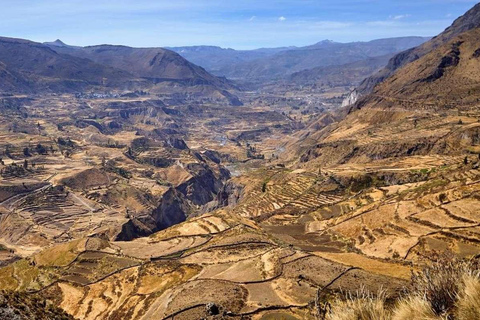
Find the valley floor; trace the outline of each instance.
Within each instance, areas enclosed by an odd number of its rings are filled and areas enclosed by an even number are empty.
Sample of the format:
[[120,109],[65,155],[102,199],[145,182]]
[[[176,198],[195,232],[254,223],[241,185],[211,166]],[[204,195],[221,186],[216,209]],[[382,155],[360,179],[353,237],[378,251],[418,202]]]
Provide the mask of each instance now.
[[[3,157],[0,199],[2,238],[0,288],[46,297],[74,317],[81,319],[226,319],[230,318],[273,319],[317,319],[317,292],[335,293],[364,289],[374,293],[383,290],[393,299],[409,284],[411,273],[420,270],[441,254],[448,253],[460,257],[471,257],[480,254],[480,173],[475,138],[478,122],[474,113],[423,118],[400,117],[395,126],[383,127],[348,121],[311,126],[274,111],[251,107],[224,113],[215,117],[206,110],[195,112],[187,123],[176,112],[185,113],[186,109],[152,105],[148,100],[140,102],[90,101],[89,116],[81,118],[82,108],[74,109],[75,121],[55,107],[61,100],[47,109],[31,108],[28,112],[37,116],[22,119],[16,111],[4,118],[2,134],[8,156]],[[459,135],[469,153],[457,150],[461,143],[434,153],[439,138],[455,140]],[[175,141],[154,129],[174,122]],[[116,108],[131,115],[113,125]],[[50,112],[58,114],[54,124],[43,117]],[[223,164],[237,172],[231,177],[225,176]],[[256,115],[262,117],[254,128],[248,125]],[[314,143],[323,133],[322,146]],[[33,131],[18,132],[21,126]],[[186,218],[176,220],[180,211]]]

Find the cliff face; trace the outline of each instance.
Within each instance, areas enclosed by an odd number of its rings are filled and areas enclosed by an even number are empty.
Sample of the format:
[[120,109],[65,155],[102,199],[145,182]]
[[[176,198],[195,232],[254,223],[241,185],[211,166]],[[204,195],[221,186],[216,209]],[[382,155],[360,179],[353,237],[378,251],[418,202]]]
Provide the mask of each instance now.
[[341,107],[347,107],[356,103],[360,96],[360,94],[358,90],[356,89],[352,91],[351,91],[349,95],[343,100]]
[[194,174],[194,177],[177,187],[177,190],[181,192],[185,197],[195,205],[204,205],[211,201],[215,200],[217,194],[221,189],[223,185],[223,180],[229,177],[229,173],[220,173],[220,177],[217,177],[210,167],[199,164],[192,164],[187,166],[188,170]]
[[166,192],[163,197],[161,203],[158,208],[153,211],[152,215],[155,221],[158,230],[162,230],[169,227],[177,224],[186,220],[193,208],[189,204],[183,194],[175,189],[172,188]]
[[185,221],[190,216],[211,211],[218,208],[226,206],[240,197],[240,191],[234,188],[226,187],[225,181],[230,177],[229,172],[221,167],[218,174],[206,164],[190,164],[185,167],[191,173],[192,177],[183,183],[176,187],[172,187],[164,193],[159,201],[159,205],[150,212],[139,216],[129,217],[129,219],[122,227],[120,233],[116,236],[116,240],[128,241],[140,237],[149,235],[157,231],[165,229]]

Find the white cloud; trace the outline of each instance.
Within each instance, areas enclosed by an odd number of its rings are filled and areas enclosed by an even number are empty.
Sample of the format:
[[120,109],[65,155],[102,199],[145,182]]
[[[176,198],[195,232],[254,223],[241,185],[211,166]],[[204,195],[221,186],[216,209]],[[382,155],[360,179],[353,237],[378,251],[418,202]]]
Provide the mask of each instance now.
[[403,14],[399,15],[391,16],[389,17],[394,20],[399,20],[407,18],[411,16],[410,14]]
[[[326,38],[341,42],[360,41],[382,38],[411,35],[432,36],[444,30],[461,9],[446,6],[443,12],[416,10],[410,19],[406,13],[413,12],[414,7],[392,11],[381,10],[376,18],[357,16],[356,10],[360,5],[348,6],[341,15],[328,15],[320,11],[319,0],[266,0],[262,1],[254,0],[231,1],[227,0],[133,0],[72,0],[68,1],[48,0],[0,0],[0,28],[2,35],[29,39],[42,42],[59,38],[72,45],[92,45],[102,43],[121,44],[140,47],[151,46],[178,46],[207,44],[244,49],[293,45],[307,45]],[[295,17],[289,9],[293,3],[298,6],[298,2],[313,4],[301,10],[313,9],[304,15],[295,11]],[[417,0],[417,2],[467,3],[472,0]],[[380,3],[384,1],[363,0],[359,1],[346,0],[338,2],[349,3]],[[429,20],[429,16],[438,16],[437,20]],[[272,5],[280,2],[280,6]],[[451,16],[445,16],[450,12]]]
[[350,22],[346,22],[328,21],[318,21],[312,24],[311,22],[310,26],[311,28],[322,29],[342,29],[350,27],[355,23]]
[[391,26],[391,27],[395,26],[399,26],[399,24],[397,22],[389,20],[385,20],[387,21],[372,21],[366,22],[367,27],[368,26],[377,27],[382,27]]

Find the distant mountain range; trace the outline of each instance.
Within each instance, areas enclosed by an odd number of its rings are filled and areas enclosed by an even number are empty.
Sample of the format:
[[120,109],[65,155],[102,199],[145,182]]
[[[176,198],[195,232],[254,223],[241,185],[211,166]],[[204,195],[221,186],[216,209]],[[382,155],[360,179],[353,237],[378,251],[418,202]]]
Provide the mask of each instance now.
[[262,81],[268,81],[278,79],[283,79],[297,72],[320,67],[338,66],[365,60],[367,64],[373,58],[394,54],[419,45],[430,39],[423,37],[401,37],[375,40],[367,42],[337,43],[329,40],[325,40],[306,47],[290,47],[267,49],[261,49],[246,51],[242,50],[224,49],[217,47],[205,46],[169,48],[191,61],[202,66],[215,75],[237,80]]
[[47,90],[58,92],[66,92],[84,89],[91,86],[101,86],[110,87],[130,85],[139,80],[127,72],[96,63],[91,60],[60,54],[45,45],[22,39],[0,38],[0,62],[2,66],[0,86],[0,90],[4,91],[25,92],[33,92]]
[[238,87],[226,78],[244,82],[259,83],[280,80],[299,85],[338,86],[357,86],[360,81],[376,72],[386,65],[389,59],[398,52],[420,45],[429,39],[421,37],[405,37],[399,38],[382,39],[365,42],[339,43],[326,40],[304,47],[263,48],[254,50],[237,50],[208,46],[165,48],[136,48],[114,45],[102,45],[82,47],[68,45],[59,40],[42,44],[22,39],[0,38],[0,90],[6,92],[75,92],[99,88],[113,90],[149,89],[152,93],[179,93],[190,96],[203,96],[213,100],[226,99],[232,104],[239,105],[241,101],[233,94]]
[[69,46],[59,40],[43,44],[21,39],[5,38],[0,38],[0,91],[12,93],[65,92],[78,92],[95,89],[108,90],[121,90],[148,89],[153,92],[181,93],[191,95],[200,95],[214,99],[223,98],[234,104],[240,104],[238,99],[227,90],[235,90],[235,86],[225,78],[220,78],[212,75],[200,67],[191,63],[173,51],[160,48],[134,48],[123,46],[106,45],[86,47]]
[[218,75],[224,73],[226,69],[233,65],[250,62],[259,59],[269,57],[283,51],[294,49],[297,47],[264,48],[252,50],[236,50],[229,48],[223,48],[216,46],[188,46],[186,47],[166,47],[169,49],[181,55],[188,60],[203,67],[210,72]]
[[318,88],[347,87],[359,85],[362,80],[378,71],[386,66],[393,54],[390,54],[381,56],[369,58],[364,60],[357,61],[342,65],[334,65],[309,69],[294,73],[288,78],[288,83],[293,84],[307,86],[314,86]]

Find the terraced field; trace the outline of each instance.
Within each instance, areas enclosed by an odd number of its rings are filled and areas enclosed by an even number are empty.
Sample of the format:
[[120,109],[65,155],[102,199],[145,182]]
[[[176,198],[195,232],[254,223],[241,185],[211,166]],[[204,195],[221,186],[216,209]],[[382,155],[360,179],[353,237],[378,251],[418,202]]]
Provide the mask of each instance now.
[[[196,153],[191,150],[172,150],[157,141],[139,140],[124,132],[113,135],[119,143],[132,144],[134,150],[114,148],[109,159],[103,159],[102,148],[84,145],[69,158],[44,161],[43,168],[50,173],[34,170],[21,179],[5,178],[0,186],[3,243],[14,250],[1,256],[8,265],[0,270],[2,288],[40,294],[55,302],[70,314],[80,319],[194,319],[206,317],[248,319],[316,319],[315,303],[318,290],[333,293],[358,289],[359,282],[374,293],[383,287],[392,298],[407,284],[412,270],[417,270],[440,254],[449,252],[461,257],[477,256],[480,251],[480,171],[476,154],[436,153],[401,155],[410,145],[406,143],[392,149],[393,141],[405,134],[410,140],[413,126],[410,119],[396,127],[384,138],[367,132],[350,141],[361,140],[358,150],[393,151],[386,156],[367,159],[362,153],[332,164],[343,149],[344,136],[333,132],[337,147],[311,159],[282,163],[283,159],[253,160],[234,164],[241,171],[220,188],[215,180],[223,170],[216,162],[223,154],[214,152]],[[194,211],[184,222],[159,232],[152,231],[146,218],[170,210]],[[450,117],[430,125],[449,129]],[[459,131],[477,127],[472,121],[465,119]],[[174,160],[165,167],[163,162],[150,162],[170,157]],[[86,136],[84,131],[73,128],[77,134]],[[140,228],[147,231],[132,236]],[[427,139],[439,138],[435,133]]]
[[[253,218],[256,220],[262,220],[285,211],[295,211],[299,213],[334,204],[342,200],[342,196],[337,195],[331,192],[332,185],[325,184],[325,176],[310,173],[300,170],[295,171],[273,170],[266,175],[271,177],[260,182],[256,180],[255,187],[245,198],[248,199],[234,208],[235,213],[245,217]],[[239,183],[243,183],[240,178]]]
[[[234,318],[248,317],[265,318],[280,313],[295,319],[314,319],[312,308],[318,288],[349,288],[360,278],[369,289],[376,290],[383,286],[390,288],[393,292],[404,283],[401,279],[378,274],[371,274],[359,268],[337,263],[280,242],[272,238],[253,222],[219,212],[194,219],[149,237],[126,242],[110,242],[94,238],[89,238],[53,248],[26,260],[15,263],[9,268],[2,269],[2,286],[17,290],[23,288],[30,292],[39,292],[58,302],[60,306],[73,316],[84,319],[127,317],[134,319],[186,319],[199,318],[218,313]],[[148,258],[145,252],[156,253]]]
[[[164,95],[158,91],[133,93],[123,96],[115,94],[41,95],[26,99],[8,95],[0,99],[0,263],[0,289],[20,291],[25,295],[42,296],[77,319],[290,319],[317,319],[318,304],[363,288],[376,294],[381,288],[392,302],[409,283],[410,274],[444,255],[467,258],[480,256],[480,114],[473,84],[466,100],[436,102],[436,95],[448,98],[443,92],[419,99],[401,96],[403,89],[378,91],[353,106],[332,111],[333,102],[342,100],[338,91],[326,91],[325,103],[317,96],[276,91],[281,96],[250,92],[242,93],[249,103],[241,107],[226,106],[217,101]],[[435,83],[413,77],[415,69],[404,78],[429,87]],[[468,52],[468,66],[477,59],[473,41]],[[476,69],[468,68],[472,80]],[[457,76],[446,71],[441,77]]]

